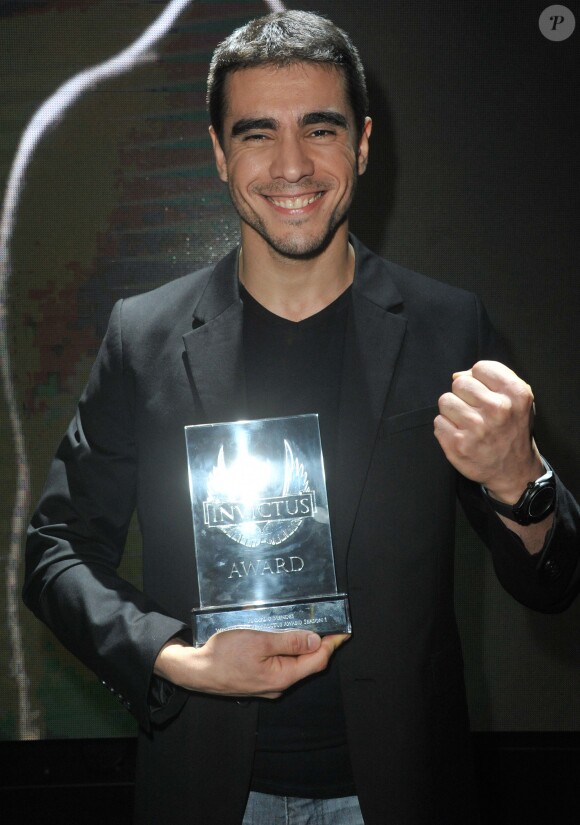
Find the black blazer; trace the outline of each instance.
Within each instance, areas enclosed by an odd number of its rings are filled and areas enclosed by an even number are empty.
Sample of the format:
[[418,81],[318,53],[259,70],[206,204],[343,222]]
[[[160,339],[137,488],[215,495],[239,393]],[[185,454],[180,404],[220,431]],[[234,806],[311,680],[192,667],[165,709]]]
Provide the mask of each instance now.
[[[366,824],[475,822],[460,644],[453,609],[453,554],[456,492],[473,524],[490,547],[500,581],[520,602],[544,612],[565,609],[579,588],[578,505],[558,481],[558,511],[551,539],[541,557],[531,557],[488,507],[476,485],[459,476],[447,462],[432,432],[438,397],[450,387],[451,374],[497,352],[487,316],[475,297],[377,258],[354,239],[357,263],[347,333],[340,406],[336,488],[329,503],[339,583],[350,595],[354,636],[337,653],[354,775]],[[244,416],[245,398],[242,346],[242,306],[238,295],[235,250],[218,264],[117,305],[76,416],[60,446],[30,531],[24,599],[28,605],[141,722],[137,785],[137,822],[156,824],[240,825],[250,780],[258,702],[186,693],[151,675],[159,648],[173,635],[188,635],[190,609],[196,602],[196,577],[183,427],[196,422],[233,420]],[[143,592],[120,579],[116,571],[135,506],[143,538]]]

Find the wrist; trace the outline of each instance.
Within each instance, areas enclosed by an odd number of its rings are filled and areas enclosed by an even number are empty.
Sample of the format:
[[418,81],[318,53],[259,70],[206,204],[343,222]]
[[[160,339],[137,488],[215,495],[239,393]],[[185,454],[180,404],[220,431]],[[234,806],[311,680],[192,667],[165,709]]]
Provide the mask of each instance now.
[[193,647],[185,641],[179,638],[173,638],[166,642],[159,652],[155,661],[153,670],[155,675],[159,676],[177,685],[183,686],[179,677],[179,675],[183,668],[185,661],[188,656],[187,650],[192,651]]
[[525,526],[541,522],[553,512],[556,498],[555,483],[552,468],[539,456],[542,466],[542,471],[541,475],[534,474],[535,478],[527,482],[524,488],[515,499],[508,495],[499,496],[495,490],[488,489],[482,485],[482,491],[496,513],[512,521]]
[[539,453],[534,455],[532,460],[528,467],[518,473],[517,477],[503,477],[496,479],[491,483],[482,484],[482,487],[486,494],[495,500],[508,505],[515,505],[518,501],[529,484],[534,482],[542,477],[550,469]]

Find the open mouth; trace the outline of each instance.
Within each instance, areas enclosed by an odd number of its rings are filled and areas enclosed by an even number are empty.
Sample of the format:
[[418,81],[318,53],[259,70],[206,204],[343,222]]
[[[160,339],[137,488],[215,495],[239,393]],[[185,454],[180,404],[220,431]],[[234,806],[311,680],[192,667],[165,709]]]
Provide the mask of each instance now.
[[318,192],[318,193],[288,198],[276,198],[266,196],[266,199],[275,206],[280,208],[293,210],[302,209],[308,206],[321,198],[326,192]]

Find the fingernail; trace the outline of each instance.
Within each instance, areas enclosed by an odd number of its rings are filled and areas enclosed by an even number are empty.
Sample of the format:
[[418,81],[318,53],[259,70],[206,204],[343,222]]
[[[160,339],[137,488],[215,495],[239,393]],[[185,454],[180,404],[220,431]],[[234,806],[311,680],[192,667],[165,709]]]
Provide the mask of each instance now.
[[307,646],[309,650],[313,650],[318,648],[320,639],[317,634],[311,633],[307,636]]

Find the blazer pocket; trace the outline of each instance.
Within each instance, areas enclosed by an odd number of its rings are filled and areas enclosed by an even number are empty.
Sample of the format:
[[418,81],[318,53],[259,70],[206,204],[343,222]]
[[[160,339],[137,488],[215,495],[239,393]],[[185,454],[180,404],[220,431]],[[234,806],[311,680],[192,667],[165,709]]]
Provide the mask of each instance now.
[[463,682],[464,666],[463,656],[459,643],[454,643],[431,655],[431,666],[433,681],[433,686],[435,695],[440,695],[446,692],[459,682]]
[[384,418],[381,422],[381,432],[384,437],[397,433],[416,428],[428,425],[432,426],[435,418],[439,413],[438,407],[434,405],[427,407],[414,410],[387,418]]

